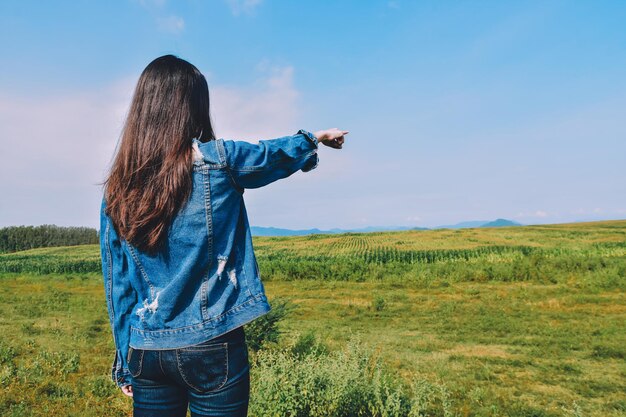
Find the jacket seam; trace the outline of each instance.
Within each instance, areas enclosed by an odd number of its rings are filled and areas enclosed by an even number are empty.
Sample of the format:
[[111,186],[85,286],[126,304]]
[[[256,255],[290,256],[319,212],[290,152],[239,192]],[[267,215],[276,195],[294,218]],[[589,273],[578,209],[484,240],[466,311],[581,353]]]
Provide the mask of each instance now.
[[208,300],[207,299],[208,294],[207,287],[209,276],[213,262],[213,246],[214,242],[213,235],[213,226],[212,222],[213,218],[210,181],[210,172],[208,167],[204,166],[202,171],[204,188],[203,191],[206,229],[207,235],[208,256],[209,264],[205,275],[202,280],[200,290],[200,313],[203,320],[208,313],[206,312]]
[[140,271],[142,276],[148,285],[150,289],[151,300],[154,300],[154,287],[149,278],[139,259],[131,245],[129,243],[128,247],[132,257],[135,261]]
[[123,366],[121,355],[117,339],[115,325],[116,327],[115,312],[113,298],[113,287],[112,256],[110,244],[110,221],[108,218],[105,233],[105,241],[107,260],[107,273],[108,279],[107,300],[110,306],[110,313],[111,311],[110,321],[112,329],[112,334],[115,347],[115,357],[112,365],[111,376],[114,382],[119,385],[124,379],[123,377],[126,370]]
[[229,181],[234,189],[240,194],[244,194],[243,188],[238,185],[233,177],[231,168],[228,163],[226,158],[224,144],[221,138],[216,141],[216,143],[219,157],[225,171],[226,171]]
[[261,293],[260,294],[234,306],[219,315],[207,320],[200,324],[178,327],[174,329],[154,330],[144,330],[136,328],[131,326],[130,330],[140,334],[146,333],[155,334],[160,334],[175,333],[189,329],[193,329],[204,323],[206,323],[219,320],[223,317],[227,315],[232,311],[240,308],[243,306],[256,302],[260,301],[267,297]]
[[113,284],[111,281],[113,275],[111,269],[111,249],[109,246],[109,234],[110,224],[108,218],[104,234],[104,244],[106,251],[107,266],[106,273],[106,297],[110,313],[109,322],[111,325],[111,332],[113,336],[113,343],[115,346],[115,356],[113,359],[113,363],[111,366],[111,379],[117,383],[117,372],[118,368],[117,351],[117,341],[115,335],[115,313],[113,310],[113,304],[111,295]]
[[112,334],[115,347],[115,355],[111,370],[111,377],[114,382],[118,383],[118,371],[120,367],[118,356],[117,339],[115,335],[115,317],[112,299],[112,258],[110,246],[109,232],[110,230],[110,223],[107,218],[105,233],[105,243],[107,262],[107,281],[106,296],[110,311],[110,323],[112,330]]
[[[109,232],[110,228],[110,224],[108,220],[107,221],[105,236],[105,241],[107,260],[107,300],[110,305],[111,314],[110,321],[112,326],[114,325],[114,321],[115,317],[113,305],[112,300],[112,258],[110,246]],[[113,332],[114,342],[115,340],[115,332],[113,328]]]
[[203,172],[204,178],[203,177],[204,187],[204,198],[205,218],[207,230],[209,269],[213,263],[212,259],[213,255],[213,234],[211,198],[210,175],[208,168],[205,168]]

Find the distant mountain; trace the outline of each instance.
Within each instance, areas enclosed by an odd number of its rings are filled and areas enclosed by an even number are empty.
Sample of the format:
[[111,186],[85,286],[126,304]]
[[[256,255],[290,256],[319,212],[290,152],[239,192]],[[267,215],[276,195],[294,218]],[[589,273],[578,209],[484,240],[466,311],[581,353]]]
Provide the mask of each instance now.
[[351,232],[356,233],[362,233],[384,231],[424,230],[448,228],[453,229],[480,227],[492,227],[515,226],[521,226],[521,224],[507,219],[497,219],[494,221],[483,220],[479,221],[468,221],[462,222],[452,225],[437,226],[432,228],[403,226],[372,226],[355,229],[345,229],[335,228],[327,230],[321,230],[317,228],[296,230],[272,227],[250,226],[252,236],[298,236],[316,234],[334,234]]
[[479,227],[497,227],[516,226],[521,226],[521,224],[510,220],[504,219],[499,218],[494,221],[489,222]]

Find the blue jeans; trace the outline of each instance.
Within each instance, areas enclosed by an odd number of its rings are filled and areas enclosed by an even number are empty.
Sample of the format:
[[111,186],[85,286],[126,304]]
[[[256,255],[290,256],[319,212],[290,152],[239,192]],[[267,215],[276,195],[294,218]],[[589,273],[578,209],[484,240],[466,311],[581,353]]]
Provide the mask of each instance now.
[[196,345],[184,348],[165,350],[152,350],[130,349],[128,356],[129,370],[133,378],[133,402],[134,416],[139,417],[185,417],[189,406],[192,416],[227,416],[232,417],[247,416],[250,387],[248,354],[243,325],[225,334]]

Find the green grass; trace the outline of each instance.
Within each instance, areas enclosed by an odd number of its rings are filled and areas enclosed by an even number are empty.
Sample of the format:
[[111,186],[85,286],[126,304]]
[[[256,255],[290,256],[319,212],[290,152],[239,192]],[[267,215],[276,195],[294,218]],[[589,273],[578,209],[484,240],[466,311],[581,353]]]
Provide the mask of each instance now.
[[[284,405],[297,404],[299,392],[271,385],[277,380],[270,353],[291,344],[293,351],[304,351],[312,334],[331,352],[320,361],[304,358],[288,368],[294,380],[318,381],[324,374],[331,389],[341,390],[331,371],[347,360],[342,355],[354,336],[383,360],[385,367],[399,383],[414,384],[414,398],[429,404],[419,415],[498,416],[626,416],[626,221],[509,228],[426,231],[277,238],[254,238],[261,271],[270,301],[279,297],[291,300],[295,308],[279,325],[285,333],[277,345],[264,348],[252,370],[253,387],[251,413],[261,416],[268,395],[278,395]],[[100,274],[98,245],[63,248],[50,248],[0,255],[0,370],[0,416],[85,415],[103,416],[130,415],[131,401],[117,392],[108,379],[113,349]],[[361,378],[360,370],[347,367],[346,378]],[[376,393],[365,385],[355,391],[361,395]],[[310,366],[320,370],[316,377],[307,378]],[[309,398],[331,398],[320,393]]]
[[[314,286],[294,283],[271,283],[269,290],[273,294],[292,298],[300,306],[299,313],[285,324],[290,332],[313,329],[337,349],[344,344],[350,334],[355,333],[379,349],[390,365],[408,380],[416,375],[443,383],[451,390],[459,413],[466,409],[471,415],[509,415],[515,403],[522,407],[550,410],[557,415],[565,415],[560,407],[574,409],[575,403],[588,415],[621,415],[618,409],[626,398],[626,366],[624,360],[626,349],[626,297],[622,291],[598,291],[592,301],[586,298],[587,290],[560,284],[545,285],[528,283],[461,283],[439,288],[419,289],[381,283],[326,283]],[[376,308],[376,296],[385,298],[385,306],[381,311]],[[494,414],[489,410],[500,410]]]

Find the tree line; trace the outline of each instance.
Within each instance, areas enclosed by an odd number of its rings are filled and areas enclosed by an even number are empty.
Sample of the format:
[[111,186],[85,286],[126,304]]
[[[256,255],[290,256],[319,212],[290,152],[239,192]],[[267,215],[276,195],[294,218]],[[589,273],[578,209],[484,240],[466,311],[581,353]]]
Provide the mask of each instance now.
[[83,227],[65,227],[53,225],[43,225],[39,226],[13,226],[0,228],[0,253],[12,252],[43,247],[68,246],[87,244],[95,244],[99,243],[99,235],[97,230],[93,228]]

